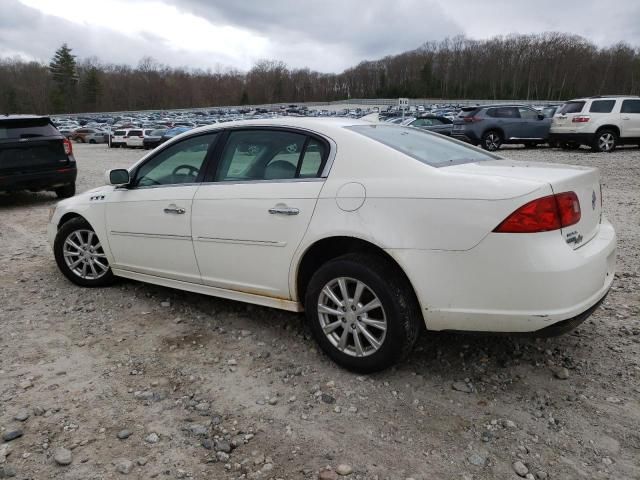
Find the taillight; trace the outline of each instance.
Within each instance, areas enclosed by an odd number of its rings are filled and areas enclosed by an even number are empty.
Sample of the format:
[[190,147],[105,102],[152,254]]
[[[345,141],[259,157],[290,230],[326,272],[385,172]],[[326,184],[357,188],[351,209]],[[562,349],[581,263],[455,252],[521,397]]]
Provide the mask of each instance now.
[[535,233],[555,230],[578,223],[581,217],[580,205],[577,195],[573,192],[566,192],[548,196],[531,201],[519,208],[505,219],[501,224],[496,227],[493,231],[497,233]]
[[463,120],[464,122],[469,123],[473,123],[481,121],[482,119],[478,117],[472,116],[470,117],[464,117]]
[[575,123],[584,123],[589,122],[590,118],[590,116],[584,115],[581,115],[573,117],[572,122]]
[[66,155],[71,155],[73,150],[71,141],[67,138],[64,138],[63,141],[64,151]]

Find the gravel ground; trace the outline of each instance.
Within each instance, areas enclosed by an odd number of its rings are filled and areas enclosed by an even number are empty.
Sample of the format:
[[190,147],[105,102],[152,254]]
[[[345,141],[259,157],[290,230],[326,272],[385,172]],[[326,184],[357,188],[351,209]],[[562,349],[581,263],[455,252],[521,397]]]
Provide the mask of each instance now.
[[[640,164],[640,150],[634,147],[607,154],[540,149],[508,148],[502,155],[517,159],[596,166],[602,169],[605,211],[619,233],[618,273],[610,296],[593,317],[570,335],[549,339],[432,334],[422,338],[410,359],[392,370],[360,377],[341,370],[318,351],[299,315],[127,281],[108,289],[92,290],[73,286],[58,272],[45,238],[47,208],[56,201],[52,193],[0,195],[0,478],[39,479],[181,478],[384,479],[477,479],[504,478],[571,479],[640,478]],[[79,167],[79,191],[101,185],[104,169],[131,165],[143,152],[109,149],[102,145],[74,145]]]

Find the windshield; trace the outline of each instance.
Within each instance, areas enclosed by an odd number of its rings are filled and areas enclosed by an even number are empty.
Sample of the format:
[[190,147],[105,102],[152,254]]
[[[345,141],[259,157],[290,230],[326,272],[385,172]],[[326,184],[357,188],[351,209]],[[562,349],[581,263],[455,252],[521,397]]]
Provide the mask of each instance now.
[[428,165],[435,167],[441,167],[458,164],[498,159],[499,157],[495,156],[437,134],[423,130],[386,124],[363,125],[351,126],[346,128],[372,139]]

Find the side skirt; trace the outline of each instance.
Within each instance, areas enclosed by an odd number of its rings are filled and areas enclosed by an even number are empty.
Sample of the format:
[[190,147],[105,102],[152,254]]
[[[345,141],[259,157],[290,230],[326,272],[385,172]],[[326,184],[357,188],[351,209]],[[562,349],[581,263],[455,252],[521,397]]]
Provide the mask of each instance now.
[[196,293],[238,301],[295,312],[300,312],[304,310],[300,303],[289,300],[259,295],[198,284],[165,278],[116,268],[112,268],[113,275],[139,281]]

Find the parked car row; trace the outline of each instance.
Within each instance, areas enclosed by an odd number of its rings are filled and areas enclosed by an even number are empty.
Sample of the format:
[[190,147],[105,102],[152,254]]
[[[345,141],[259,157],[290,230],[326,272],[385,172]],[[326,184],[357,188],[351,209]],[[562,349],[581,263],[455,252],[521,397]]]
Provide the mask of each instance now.
[[[285,116],[369,118],[372,114],[380,121],[424,129],[465,141],[489,151],[495,151],[507,144],[521,144],[529,148],[544,144],[565,149],[577,149],[583,144],[595,151],[611,152],[619,145],[639,143],[640,131],[637,121],[640,98],[630,96],[597,96],[572,100],[562,104],[544,104],[536,105],[506,104],[463,106],[456,104],[415,105],[403,113],[397,106],[389,106],[383,111],[377,107],[345,109],[335,111],[292,105],[271,108],[213,109],[208,111],[147,113],[116,117],[100,117],[91,119],[79,117],[75,120],[59,119],[61,133],[74,141],[86,143],[109,143],[112,148],[123,147],[153,149],[175,135],[196,127],[245,119],[268,119]],[[112,131],[110,139],[105,129]]]

